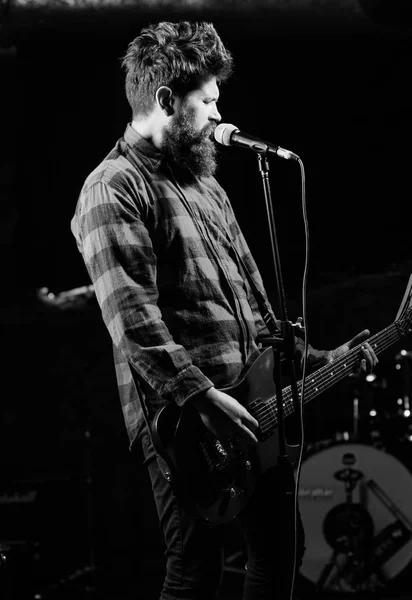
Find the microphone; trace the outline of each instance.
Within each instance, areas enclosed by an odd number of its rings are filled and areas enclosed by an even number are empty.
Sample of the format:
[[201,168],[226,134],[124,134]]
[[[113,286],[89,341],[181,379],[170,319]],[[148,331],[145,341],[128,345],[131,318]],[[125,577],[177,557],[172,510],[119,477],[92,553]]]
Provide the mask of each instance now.
[[214,134],[215,140],[219,143],[225,146],[230,146],[235,145],[248,148],[258,153],[273,153],[282,158],[290,160],[289,159],[299,160],[299,156],[292,152],[274,144],[259,139],[248,134],[242,133],[234,124],[221,123],[216,128]]

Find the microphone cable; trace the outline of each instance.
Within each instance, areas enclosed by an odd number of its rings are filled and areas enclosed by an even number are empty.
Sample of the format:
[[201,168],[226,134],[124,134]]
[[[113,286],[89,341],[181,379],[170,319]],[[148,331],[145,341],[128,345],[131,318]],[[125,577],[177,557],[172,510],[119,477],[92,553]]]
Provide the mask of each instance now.
[[302,160],[298,157],[301,173],[301,199],[305,236],[305,256],[301,295],[302,301],[302,311],[304,331],[304,347],[302,365],[302,372],[299,410],[299,416],[301,433],[300,448],[295,477],[295,488],[293,514],[294,530],[294,549],[290,598],[292,600],[296,576],[297,548],[297,519],[299,488],[299,484],[305,438],[304,419],[303,411],[306,373],[307,368],[308,346],[307,301],[307,283],[309,267],[310,240],[306,204],[306,179],[304,166]]

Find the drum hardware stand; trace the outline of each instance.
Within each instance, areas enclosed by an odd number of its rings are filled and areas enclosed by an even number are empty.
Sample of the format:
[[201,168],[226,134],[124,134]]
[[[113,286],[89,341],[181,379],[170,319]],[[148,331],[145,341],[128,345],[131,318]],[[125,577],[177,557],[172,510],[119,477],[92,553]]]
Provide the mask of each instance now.
[[371,572],[379,571],[376,574],[381,576],[381,580],[386,581],[381,571],[381,567],[406,544],[412,539],[412,523],[408,518],[393,502],[381,487],[374,480],[370,479],[367,483],[368,487],[388,510],[395,516],[396,520],[390,523],[372,540],[373,544],[371,562]]
[[[409,542],[412,537],[412,524],[408,517],[399,510],[381,487],[372,478],[366,482],[367,486],[387,509],[395,516],[396,520],[390,523],[379,532],[376,536],[372,538],[367,549],[368,553],[366,557],[362,548],[355,554],[351,562],[352,572],[349,573],[355,581],[358,586],[364,584],[374,575],[381,586],[385,586],[387,582],[382,570],[383,565],[405,545]],[[347,564],[341,571],[347,571]]]
[[340,552],[335,548],[331,557],[328,563],[324,567],[316,584],[316,592],[320,592],[324,591],[327,580],[331,573],[333,569],[337,564],[338,559]]
[[344,580],[351,586],[355,585],[355,591],[362,591],[361,586],[367,584],[374,574],[377,580],[370,582],[376,586],[367,590],[375,592],[378,585],[384,587],[387,582],[382,570],[383,565],[412,539],[412,521],[396,506],[383,489],[379,486],[375,480],[371,479],[366,482],[367,488],[371,490],[380,501],[394,516],[396,520],[390,523],[375,536],[368,540],[369,543],[358,548],[349,548],[346,552],[346,561],[340,566],[338,565],[339,547],[335,545],[330,561],[326,564],[316,584],[316,589],[320,592],[324,591],[328,579],[335,567],[337,571],[328,585],[328,590],[335,581]]
[[[347,581],[349,585],[353,585],[347,578],[351,578],[357,585],[354,574],[359,565],[359,557],[363,557],[365,550],[369,548],[369,542],[373,534],[373,522],[369,514],[361,503],[353,503],[353,491],[358,483],[365,476],[362,472],[350,467],[345,467],[334,474],[336,480],[344,482],[346,502],[336,506],[329,512],[323,524],[324,534],[329,544],[333,549],[333,553],[329,561],[324,567],[316,583],[316,589],[319,593],[331,587],[334,583],[340,580]],[[342,515],[350,525],[347,531],[339,529],[339,525],[342,521]],[[346,558],[340,566],[339,559],[343,554]],[[334,568],[336,570],[331,581],[327,582]],[[344,513],[348,511],[350,516]],[[332,531],[335,526],[336,531]]]
[[366,394],[366,375],[361,372],[356,375],[357,382],[354,387],[354,394],[352,404],[352,440],[356,442],[360,440],[359,427],[360,420],[359,407],[362,403],[362,399],[364,399]]
[[409,417],[411,415],[410,410],[411,379],[412,375],[411,364],[412,356],[412,352],[404,350],[402,350],[395,357],[396,362],[399,369],[403,368],[403,377],[404,387],[403,396],[399,402],[402,402],[402,409],[400,409],[401,415],[405,417]]
[[353,439],[356,440],[359,438],[359,398],[356,394],[353,400]]
[[367,483],[368,488],[372,491],[375,495],[398,520],[402,523],[412,536],[412,523],[408,517],[397,507],[382,488],[373,480],[373,479],[369,479]]
[[348,442],[358,442],[360,439],[360,433],[359,429],[360,419],[359,406],[363,403],[362,401],[366,394],[366,376],[362,373],[360,373],[355,376],[359,383],[354,384],[354,388],[352,404],[352,431],[343,431],[335,433],[337,441]]

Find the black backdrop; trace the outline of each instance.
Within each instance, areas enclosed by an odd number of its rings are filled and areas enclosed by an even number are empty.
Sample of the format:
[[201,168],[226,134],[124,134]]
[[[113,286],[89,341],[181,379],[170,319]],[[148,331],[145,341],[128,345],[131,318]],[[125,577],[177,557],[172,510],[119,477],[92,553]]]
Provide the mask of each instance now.
[[[205,12],[121,10],[33,10],[12,8],[2,30],[1,73],[2,241],[2,326],[5,358],[1,465],[6,476],[2,496],[3,528],[8,521],[8,537],[40,536],[47,559],[61,575],[87,561],[86,516],[87,478],[92,470],[94,534],[98,562],[119,582],[119,574],[137,563],[148,584],[157,585],[145,570],[153,550],[156,574],[162,551],[144,472],[137,472],[128,454],[112,368],[110,343],[93,300],[65,311],[40,301],[35,292],[44,285],[57,294],[90,283],[70,232],[70,221],[82,180],[120,137],[131,114],[124,97],[120,58],[128,43],[144,24],[162,19],[198,18],[212,20],[235,57],[235,75],[222,89],[220,108],[223,121],[236,124],[240,129],[290,149],[300,155],[305,167],[310,244],[308,295],[308,321],[310,340],[316,347],[333,347],[367,326],[374,332],[393,321],[411,271],[409,173],[411,122],[410,62],[412,50],[407,20],[394,24],[363,11],[354,14],[264,9]],[[301,203],[301,176],[297,164],[272,158],[270,175],[279,247],[290,318],[302,315],[301,287],[305,255],[305,239]],[[222,148],[219,178],[227,190],[275,305],[274,278],[262,185],[255,156],[245,150]],[[310,441],[332,437],[336,431],[350,428],[352,389],[344,384],[307,410],[307,434]],[[4,518],[5,497],[20,485],[21,493],[33,488],[38,493],[37,524],[41,533],[14,530],[16,518]],[[399,384],[394,368],[395,347],[381,362],[379,376],[394,382],[387,401],[394,403]],[[127,594],[127,577],[122,580],[121,593]],[[130,533],[131,519],[138,518]]]
[[[237,125],[240,129],[296,151],[305,163],[307,179],[307,197],[311,242],[312,283],[324,271],[360,272],[381,270],[393,261],[409,257],[407,207],[409,140],[411,126],[409,76],[411,41],[408,30],[376,24],[362,13],[356,19],[330,14],[328,19],[307,13],[293,15],[261,10],[249,13],[229,12],[200,15],[213,21],[237,60],[234,77],[223,87],[220,105],[223,120]],[[79,258],[74,251],[69,225],[79,187],[90,169],[102,158],[122,132],[131,113],[124,97],[120,58],[130,40],[145,23],[162,18],[199,18],[199,13],[144,14],[125,10],[117,12],[105,11],[26,13],[9,21],[8,31],[16,46],[16,56],[4,61],[3,157],[16,164],[15,206],[19,217],[14,238],[17,283],[32,289],[43,284],[58,290],[74,286],[87,280]],[[219,177],[229,191],[240,221],[267,277],[269,288],[272,273],[262,192],[255,156],[238,149],[222,149],[223,159]],[[304,242],[300,201],[300,175],[297,165],[274,160],[271,165],[272,187],[284,276],[290,286],[299,287],[304,255]]]

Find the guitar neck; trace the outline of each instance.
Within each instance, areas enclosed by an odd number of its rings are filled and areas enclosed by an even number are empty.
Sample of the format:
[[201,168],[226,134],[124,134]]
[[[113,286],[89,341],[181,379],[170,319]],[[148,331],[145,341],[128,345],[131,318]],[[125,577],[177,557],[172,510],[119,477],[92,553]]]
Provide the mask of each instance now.
[[[322,367],[305,379],[303,391],[303,403],[305,404],[310,401],[336,384],[355,371],[359,361],[362,343],[347,352],[330,363]],[[369,343],[377,355],[387,349],[402,338],[402,333],[396,322],[368,339]],[[291,414],[295,409],[292,393],[292,387],[288,386],[283,390],[284,410],[285,415]],[[298,392],[302,398],[302,380],[298,382]],[[276,398],[271,400],[273,410],[273,406],[276,402]],[[277,423],[277,415],[275,418]]]

